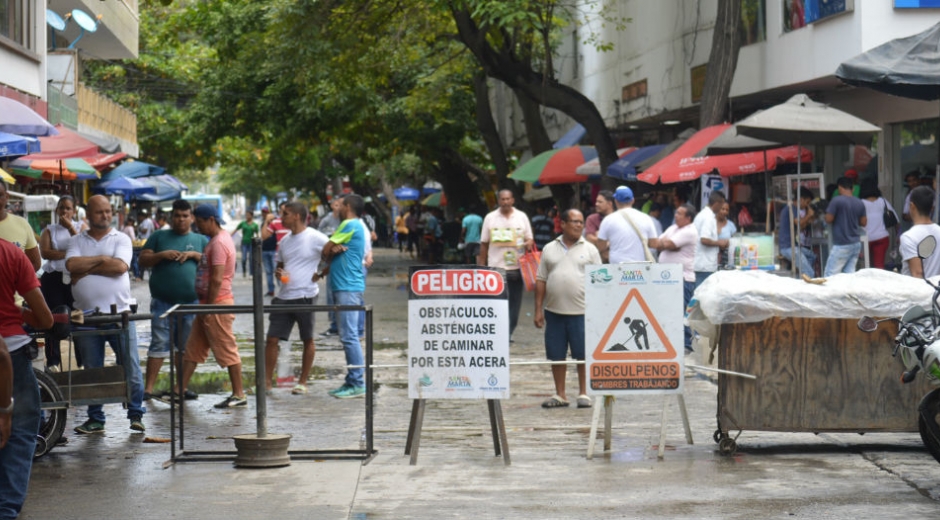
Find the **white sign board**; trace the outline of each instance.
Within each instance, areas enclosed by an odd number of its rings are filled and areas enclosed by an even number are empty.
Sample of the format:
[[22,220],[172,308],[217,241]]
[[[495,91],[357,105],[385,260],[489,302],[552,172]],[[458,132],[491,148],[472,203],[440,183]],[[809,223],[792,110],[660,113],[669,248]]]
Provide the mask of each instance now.
[[684,360],[683,323],[684,308],[682,267],[677,264],[659,264],[638,263],[587,266],[585,276],[586,313],[585,318],[585,344],[589,395],[613,395],[678,393],[682,392]]
[[408,351],[409,399],[508,399],[510,395],[508,293],[504,275],[499,269],[475,266],[461,266],[449,268],[436,267],[412,267],[409,279],[409,346]]

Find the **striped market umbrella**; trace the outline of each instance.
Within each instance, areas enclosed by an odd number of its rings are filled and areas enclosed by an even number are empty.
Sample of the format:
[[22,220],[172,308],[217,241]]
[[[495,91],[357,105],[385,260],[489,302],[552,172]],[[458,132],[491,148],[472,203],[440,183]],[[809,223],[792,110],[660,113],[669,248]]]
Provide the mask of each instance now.
[[597,153],[593,146],[575,146],[554,150],[550,150],[539,154],[528,161],[509,175],[511,179],[532,183],[546,184],[562,184],[583,182],[587,179],[583,176],[579,176],[576,171],[579,166],[597,157]]
[[447,199],[443,192],[437,192],[429,195],[421,201],[421,205],[432,207],[441,207],[447,205]]
[[43,178],[49,180],[95,180],[100,178],[99,172],[84,160],[77,158],[67,159],[46,159],[29,161],[22,159],[15,160],[11,165],[15,174],[35,178]]
[[15,178],[7,172],[1,168],[0,169],[0,179],[9,184],[15,184],[16,182]]

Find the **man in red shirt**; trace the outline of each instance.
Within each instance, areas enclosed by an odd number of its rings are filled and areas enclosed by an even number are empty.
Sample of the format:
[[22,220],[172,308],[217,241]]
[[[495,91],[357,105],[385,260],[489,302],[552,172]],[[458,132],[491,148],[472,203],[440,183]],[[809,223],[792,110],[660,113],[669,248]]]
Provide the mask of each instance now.
[[[37,382],[32,368],[28,345],[31,341],[22,326],[24,322],[37,329],[46,329],[52,326],[52,316],[41,294],[39,281],[29,259],[18,247],[4,240],[0,240],[0,335],[6,345],[0,350],[5,354],[9,350],[9,359],[12,365],[12,374],[0,371],[0,375],[13,377],[0,377],[0,417],[0,498],[0,518],[13,518],[17,517],[26,498],[29,479],[40,421],[40,400]],[[14,304],[14,293],[19,293],[29,307],[21,309]]]

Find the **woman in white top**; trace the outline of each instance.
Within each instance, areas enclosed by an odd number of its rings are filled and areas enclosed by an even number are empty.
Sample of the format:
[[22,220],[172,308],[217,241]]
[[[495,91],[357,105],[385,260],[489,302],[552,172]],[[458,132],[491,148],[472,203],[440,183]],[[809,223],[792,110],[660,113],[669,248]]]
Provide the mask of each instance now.
[[884,218],[885,208],[895,215],[895,219],[900,221],[894,209],[888,201],[882,197],[882,193],[873,180],[864,182],[860,188],[859,195],[866,209],[867,221],[865,228],[869,243],[869,254],[871,266],[875,268],[884,269],[886,256],[890,243],[890,231],[885,227]]
[[[73,196],[65,195],[60,197],[56,209],[57,222],[49,225],[44,229],[40,237],[39,246],[41,255],[46,261],[42,267],[43,271],[41,279],[41,292],[50,310],[62,306],[72,307],[74,300],[72,294],[69,275],[65,267],[65,257],[72,237],[81,231],[85,225],[76,220],[75,203]],[[52,348],[57,342],[52,341],[47,336],[46,347],[47,365],[52,366],[61,364],[61,356],[57,348]]]

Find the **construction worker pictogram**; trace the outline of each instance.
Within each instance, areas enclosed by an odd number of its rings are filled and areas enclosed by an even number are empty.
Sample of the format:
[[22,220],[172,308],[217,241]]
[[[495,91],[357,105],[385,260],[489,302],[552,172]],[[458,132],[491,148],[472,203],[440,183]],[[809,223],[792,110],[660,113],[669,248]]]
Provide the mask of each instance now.
[[[636,360],[676,360],[676,351],[654,315],[638,290],[634,288],[630,290],[601,339],[594,349],[593,356],[595,360],[619,361]],[[650,339],[649,328],[653,333]],[[623,338],[619,341],[611,341],[614,339]]]

